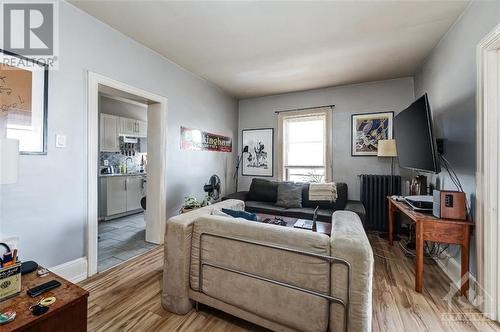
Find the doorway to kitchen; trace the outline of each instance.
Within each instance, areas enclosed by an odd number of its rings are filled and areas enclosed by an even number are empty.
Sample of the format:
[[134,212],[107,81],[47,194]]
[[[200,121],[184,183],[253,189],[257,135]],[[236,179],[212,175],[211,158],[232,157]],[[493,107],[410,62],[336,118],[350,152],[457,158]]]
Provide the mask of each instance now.
[[101,272],[149,250],[154,248],[157,244],[147,242],[145,234],[146,227],[144,215],[147,187],[147,101],[142,101],[138,96],[130,95],[106,86],[100,85],[99,90],[98,110],[99,114],[98,207],[98,258],[97,271]]
[[166,163],[166,123],[167,99],[94,73],[89,73],[89,99],[88,222],[88,276],[101,272],[154,248],[162,243],[166,217],[165,205],[166,199],[165,167]]

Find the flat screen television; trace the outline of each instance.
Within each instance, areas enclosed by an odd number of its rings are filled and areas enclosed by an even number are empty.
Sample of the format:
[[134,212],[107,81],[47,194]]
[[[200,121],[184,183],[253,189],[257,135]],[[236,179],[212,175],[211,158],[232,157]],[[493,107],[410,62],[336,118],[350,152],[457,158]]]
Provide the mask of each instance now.
[[405,168],[421,171],[436,173],[440,173],[440,167],[439,158],[436,145],[436,141],[433,132],[432,116],[427,94],[425,94],[418,99],[394,118],[394,133],[398,157],[399,166]]

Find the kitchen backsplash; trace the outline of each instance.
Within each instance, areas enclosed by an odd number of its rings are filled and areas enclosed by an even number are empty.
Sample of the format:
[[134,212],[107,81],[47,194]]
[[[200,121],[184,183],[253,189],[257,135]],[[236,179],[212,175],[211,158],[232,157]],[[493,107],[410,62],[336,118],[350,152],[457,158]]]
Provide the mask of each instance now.
[[[115,168],[115,172],[118,172],[118,166],[123,163],[124,165],[126,162],[126,158],[132,158],[132,162],[133,166],[131,171],[138,170],[141,162],[141,157],[144,155],[146,159],[147,153],[136,153],[135,156],[126,156],[118,152],[100,152],[100,167],[104,166],[104,160],[108,160],[109,166],[113,166]],[[128,163],[129,167],[131,166],[130,160]]]
[[[104,161],[108,159],[108,165],[114,167],[117,174],[118,168],[120,164],[126,164],[126,158],[132,158],[132,165],[129,160],[128,166],[132,168],[130,171],[138,170],[141,163],[142,155],[146,159],[148,153],[141,153],[141,144],[146,145],[145,140],[141,139],[135,145],[135,154],[130,155],[122,154],[122,152],[100,152],[100,166],[103,167],[104,165]],[[120,150],[127,153],[131,152],[123,148],[123,141],[124,140],[120,139]]]

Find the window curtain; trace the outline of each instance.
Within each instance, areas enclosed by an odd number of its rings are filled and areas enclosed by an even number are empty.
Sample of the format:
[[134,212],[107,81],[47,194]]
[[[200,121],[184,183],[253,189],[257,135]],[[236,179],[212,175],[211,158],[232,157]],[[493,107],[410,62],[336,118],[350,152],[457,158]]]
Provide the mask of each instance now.
[[332,138],[333,122],[332,107],[328,106],[324,107],[312,108],[294,111],[285,111],[277,113],[277,165],[278,167],[277,172],[278,180],[282,181],[285,180],[284,160],[285,160],[283,147],[284,141],[284,123],[285,119],[293,118],[297,118],[318,115],[324,115],[326,119],[325,137],[326,147],[325,163],[326,167],[325,174],[325,182],[331,182],[333,177],[332,160]]

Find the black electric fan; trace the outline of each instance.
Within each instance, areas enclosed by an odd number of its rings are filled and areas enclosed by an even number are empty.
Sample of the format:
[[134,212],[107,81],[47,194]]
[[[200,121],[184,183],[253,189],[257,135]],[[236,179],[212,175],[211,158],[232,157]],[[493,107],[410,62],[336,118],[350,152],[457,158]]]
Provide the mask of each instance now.
[[204,185],[204,191],[207,192],[212,202],[214,201],[218,201],[220,197],[221,187],[221,182],[219,177],[215,174],[210,177],[210,178],[208,183]]

